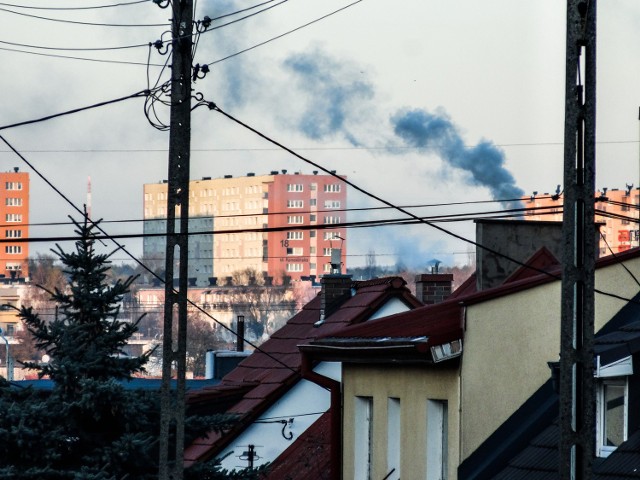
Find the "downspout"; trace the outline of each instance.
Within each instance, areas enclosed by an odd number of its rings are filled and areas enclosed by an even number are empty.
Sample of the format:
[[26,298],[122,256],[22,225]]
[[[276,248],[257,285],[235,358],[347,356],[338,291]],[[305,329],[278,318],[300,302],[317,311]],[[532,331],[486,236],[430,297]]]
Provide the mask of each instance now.
[[319,374],[313,371],[312,362],[306,353],[302,352],[301,367],[302,377],[330,391],[330,480],[341,480],[342,467],[341,456],[342,433],[341,416],[342,411],[341,404],[341,383],[328,377]]

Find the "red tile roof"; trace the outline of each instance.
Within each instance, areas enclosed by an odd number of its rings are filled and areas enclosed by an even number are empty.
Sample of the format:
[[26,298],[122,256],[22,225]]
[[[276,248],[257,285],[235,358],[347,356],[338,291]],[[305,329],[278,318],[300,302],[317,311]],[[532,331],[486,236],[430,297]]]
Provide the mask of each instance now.
[[213,457],[300,379],[301,355],[297,346],[321,336],[336,334],[347,326],[363,322],[387,301],[392,298],[399,298],[411,307],[417,307],[422,305],[409,291],[404,280],[399,277],[390,277],[371,281],[353,282],[354,295],[343,303],[337,311],[331,315],[318,327],[313,325],[320,320],[320,295],[313,299],[257,350],[244,360],[232,371],[224,377],[218,386],[188,392],[186,401],[190,404],[206,405],[207,401],[216,404],[220,395],[229,395],[229,390],[236,392],[244,390],[241,398],[226,411],[240,415],[240,421],[231,431],[220,434],[211,433],[207,437],[198,439],[185,450],[185,465],[207,460]]

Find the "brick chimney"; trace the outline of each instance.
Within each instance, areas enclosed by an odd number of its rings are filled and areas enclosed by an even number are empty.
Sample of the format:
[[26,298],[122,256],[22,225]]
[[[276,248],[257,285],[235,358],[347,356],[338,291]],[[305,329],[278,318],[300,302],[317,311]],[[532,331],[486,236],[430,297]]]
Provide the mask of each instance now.
[[351,296],[352,275],[338,274],[329,274],[321,277],[321,304],[320,321],[318,326],[329,316],[338,309],[343,302]]
[[452,292],[453,274],[431,273],[433,274],[422,274],[416,275],[415,281],[416,285],[416,297],[422,302],[427,305],[439,303],[446,299]]

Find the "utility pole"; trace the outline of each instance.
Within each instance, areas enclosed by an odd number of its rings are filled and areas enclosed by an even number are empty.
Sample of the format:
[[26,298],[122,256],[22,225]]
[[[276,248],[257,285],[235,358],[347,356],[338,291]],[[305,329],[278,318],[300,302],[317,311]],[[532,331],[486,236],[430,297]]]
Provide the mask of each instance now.
[[[163,339],[162,352],[163,356],[162,373],[159,470],[159,480],[183,480],[186,352],[187,310],[187,293],[189,190],[190,132],[192,56],[193,0],[172,0],[172,54],[170,132],[168,171],[167,221]],[[177,373],[176,388],[171,390],[172,368],[175,364]],[[175,452],[171,455],[169,441],[173,429],[175,441]],[[177,285],[174,287],[174,261],[178,257]],[[177,334],[174,338],[173,326],[177,322]],[[176,220],[179,216],[179,224],[176,232]]]
[[560,388],[560,479],[565,480],[591,480],[595,451],[595,384],[593,374],[594,348],[594,285],[596,250],[595,201],[595,114],[596,92],[596,0],[567,0],[566,69],[564,158],[564,184],[565,196],[563,222],[563,257],[561,323]]

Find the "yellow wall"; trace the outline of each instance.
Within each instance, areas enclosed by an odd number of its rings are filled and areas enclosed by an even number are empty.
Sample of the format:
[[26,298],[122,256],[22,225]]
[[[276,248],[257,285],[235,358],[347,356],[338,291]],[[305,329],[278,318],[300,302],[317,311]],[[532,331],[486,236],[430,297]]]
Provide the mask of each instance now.
[[401,478],[410,479],[426,479],[426,443],[427,399],[448,400],[448,463],[449,469],[448,480],[457,479],[458,453],[459,407],[458,368],[447,367],[443,364],[436,366],[390,366],[348,365],[344,364],[343,369],[343,478],[349,479],[354,477],[354,415],[355,397],[362,396],[373,397],[373,425],[372,478],[383,479],[387,474],[387,402],[389,397],[399,398],[401,414]]
[[[560,282],[558,281],[510,295],[467,307],[461,382],[462,402],[461,427],[461,462],[469,455],[545,382],[551,377],[546,361],[558,361],[560,346]],[[632,298],[639,290],[638,286],[620,264],[596,270],[596,288],[627,298]],[[596,293],[596,331],[600,328],[624,306],[627,302]],[[624,263],[640,279],[640,258]]]

